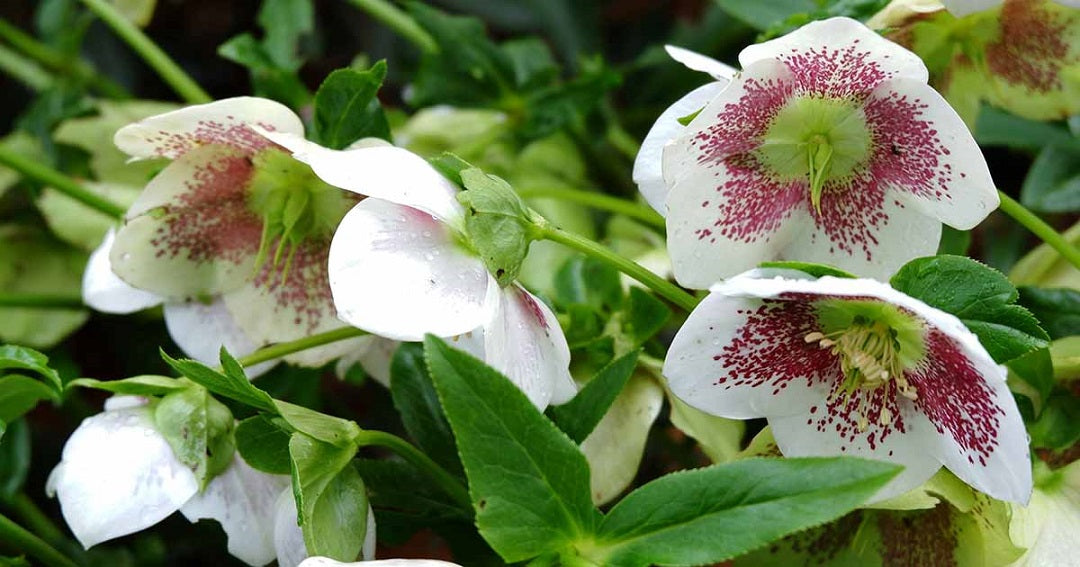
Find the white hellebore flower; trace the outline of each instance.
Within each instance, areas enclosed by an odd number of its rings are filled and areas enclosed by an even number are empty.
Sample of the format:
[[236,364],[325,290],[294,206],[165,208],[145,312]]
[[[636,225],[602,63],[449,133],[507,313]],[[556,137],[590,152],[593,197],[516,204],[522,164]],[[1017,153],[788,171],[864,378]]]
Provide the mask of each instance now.
[[325,183],[367,196],[343,218],[330,247],[329,262],[330,287],[341,320],[379,336],[406,341],[420,341],[427,332],[443,337],[459,337],[459,345],[473,351],[515,383],[538,408],[569,401],[577,389],[568,369],[571,353],[555,315],[544,303],[515,282],[503,288],[468,245],[464,230],[464,208],[456,199],[459,189],[419,156],[401,148],[386,146],[337,151],[300,145],[294,137],[266,133],[279,144],[294,149],[296,158],[308,164]]
[[777,444],[785,456],[862,456],[904,465],[906,469],[875,497],[880,501],[921,485],[943,465],[964,481],[996,499],[1026,503],[1033,488],[1026,431],[1014,400],[1005,384],[1005,374],[960,320],[875,280],[826,277],[814,280],[800,272],[753,270],[712,287],[709,295],[697,306],[674,339],[662,369],[677,397],[709,414],[738,419],[767,417]]
[[109,398],[102,413],[85,419],[65,444],[61,461],[48,478],[47,491],[58,498],[64,518],[78,541],[87,548],[102,542],[147,529],[178,510],[192,522],[205,518],[219,521],[227,535],[229,552],[250,565],[262,566],[276,559],[274,540],[274,514],[278,497],[283,491],[291,494],[289,476],[268,474],[252,469],[237,453],[226,469],[213,478],[201,492],[195,473],[177,459],[170,445],[156,428],[152,409],[144,398],[126,396]]
[[693,70],[707,73],[715,80],[695,89],[675,102],[662,113],[650,129],[642,143],[634,163],[632,177],[648,204],[662,214],[666,214],[665,200],[668,192],[662,172],[662,155],[665,145],[678,137],[687,128],[679,121],[701,110],[730,83],[736,72],[734,68],[713,59],[676,46],[664,46],[672,58]]
[[[339,327],[328,283],[326,261],[332,234],[357,197],[321,182],[308,167],[258,132],[271,131],[296,135],[296,144],[318,146],[303,139],[303,122],[289,108],[268,99],[238,97],[185,108],[151,117],[118,130],[114,142],[134,159],[167,158],[173,160],[147,184],[116,232],[97,252],[84,283],[84,294],[91,305],[111,312],[130,312],[154,303],[154,295],[164,300],[171,334],[190,354],[204,360],[206,350],[213,361],[221,343],[241,353],[271,343],[290,341]],[[288,361],[316,367],[360,346],[356,339],[288,355]]]
[[853,19],[835,18],[809,24],[785,36],[743,49],[739,56],[743,71],[703,109],[663,152],[663,174],[666,184],[668,241],[676,279],[685,286],[700,289],[768,260],[795,260],[830,264],[861,275],[883,278],[909,260],[936,251],[942,222],[963,230],[975,226],[998,205],[998,197],[983,156],[963,122],[939,94],[927,86],[928,70],[916,55],[885,39]]

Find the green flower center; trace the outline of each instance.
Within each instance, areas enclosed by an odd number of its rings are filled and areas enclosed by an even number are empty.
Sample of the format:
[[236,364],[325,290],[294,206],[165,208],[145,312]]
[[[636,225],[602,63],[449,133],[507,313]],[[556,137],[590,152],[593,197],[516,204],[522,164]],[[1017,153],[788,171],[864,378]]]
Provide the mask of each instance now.
[[804,96],[791,99],[774,117],[764,136],[761,146],[756,150],[759,158],[775,175],[783,179],[803,179],[808,180],[813,207],[820,213],[821,196],[827,181],[846,178],[867,161],[871,152],[871,135],[863,109],[854,102],[846,99],[832,99],[815,96]]
[[307,165],[276,149],[267,149],[252,157],[255,172],[249,186],[248,204],[252,211],[263,220],[263,231],[255,265],[257,271],[270,257],[273,267],[281,267],[284,278],[300,245],[307,241],[330,238],[351,204],[345,192],[320,180]]
[[[918,391],[905,379],[904,370],[913,366],[924,357],[925,349],[922,338],[923,326],[921,321],[891,305],[876,301],[854,300],[830,300],[820,302],[817,307],[821,330],[810,332],[803,339],[808,343],[817,343],[820,348],[828,349],[839,357],[844,380],[842,386],[835,392],[851,397],[859,391],[871,391],[886,387],[894,387],[896,392],[912,401],[918,399]],[[889,425],[894,417],[886,407],[882,407],[875,418],[882,425]],[[858,425],[861,431],[868,427],[868,401],[860,410]]]

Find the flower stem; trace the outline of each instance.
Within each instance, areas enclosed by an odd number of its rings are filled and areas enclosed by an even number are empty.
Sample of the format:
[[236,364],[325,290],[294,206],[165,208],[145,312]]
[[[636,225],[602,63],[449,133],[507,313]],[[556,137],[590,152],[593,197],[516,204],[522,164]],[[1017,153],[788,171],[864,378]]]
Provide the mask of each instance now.
[[31,60],[0,44],[0,71],[18,80],[34,91],[43,91],[52,81],[51,76]]
[[587,206],[620,214],[633,218],[662,231],[665,227],[665,220],[661,215],[651,208],[637,203],[600,193],[563,188],[540,188],[538,189],[522,189],[517,191],[522,198],[549,198],[579,203]]
[[36,161],[24,157],[8,149],[0,147],[0,164],[8,167],[29,178],[34,179],[73,198],[94,209],[118,219],[123,217],[125,209],[118,205],[93,193],[67,176]]
[[100,18],[156,71],[161,78],[182,98],[188,103],[197,104],[211,102],[212,98],[178,65],[159,47],[131,22],[124,17],[108,0],[81,0],[84,4]]
[[67,295],[55,294],[11,293],[0,293],[0,307],[46,308],[59,309],[84,309],[85,307],[80,297]]
[[292,341],[272,345],[258,350],[236,360],[243,366],[250,366],[285,356],[297,352],[355,337],[366,335],[365,331],[351,327],[345,327],[313,335]]
[[1001,201],[1000,209],[1037,236],[1047,244],[1058,252],[1074,266],[1080,269],[1080,250],[1073,246],[1059,233],[1032,212],[1000,190],[998,192]]
[[77,567],[73,561],[59,552],[44,541],[4,516],[0,514],[0,540],[8,544],[18,552],[23,552],[39,560],[46,565],[56,567]]
[[472,511],[472,501],[467,489],[460,481],[451,475],[426,455],[403,439],[392,434],[380,431],[368,430],[363,430],[355,440],[361,446],[374,446],[383,447],[390,450],[429,475],[440,489],[454,500],[456,504],[467,510]]
[[347,0],[353,5],[366,12],[374,18],[417,46],[420,50],[426,53],[437,53],[439,49],[438,45],[432,36],[425,30],[408,14],[387,0]]
[[66,541],[66,536],[41,510],[26,494],[18,492],[8,504],[15,514],[40,537],[55,544]]
[[72,58],[41,42],[29,34],[24,32],[6,20],[0,19],[0,37],[28,57],[49,68],[74,75],[78,79],[86,81],[98,91],[109,98],[129,98],[130,94],[121,86],[99,73],[89,64],[81,58]]
[[641,283],[661,296],[689,312],[697,305],[698,299],[686,291],[631,260],[617,254],[597,243],[584,237],[567,232],[552,226],[545,221],[535,225],[538,238],[549,240],[560,243],[610,265]]

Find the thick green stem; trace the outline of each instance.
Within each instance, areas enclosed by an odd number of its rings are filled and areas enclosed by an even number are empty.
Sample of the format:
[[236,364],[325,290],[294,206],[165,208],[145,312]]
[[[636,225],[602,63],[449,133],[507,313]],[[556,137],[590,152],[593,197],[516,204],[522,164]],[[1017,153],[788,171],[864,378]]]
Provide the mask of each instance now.
[[353,5],[363,10],[380,22],[414,44],[422,51],[428,53],[437,53],[439,49],[438,45],[432,36],[425,30],[410,16],[387,0],[347,0]]
[[346,327],[313,335],[296,340],[269,346],[258,350],[249,355],[239,358],[238,362],[245,367],[280,358],[290,354],[350,338],[366,335],[365,331],[350,327]]
[[536,225],[537,238],[549,240],[560,243],[606,263],[638,281],[661,296],[690,313],[697,304],[699,300],[686,291],[631,260],[617,254],[595,242],[552,226],[545,223]]
[[122,218],[126,209],[91,192],[67,176],[36,161],[24,157],[0,146],[0,164],[8,167],[27,177],[38,181],[79,201],[88,206],[113,217]]
[[44,541],[4,516],[0,514],[0,541],[9,545],[17,552],[26,554],[40,561],[45,565],[56,567],[77,567],[73,561],[59,552]]
[[460,481],[451,475],[426,455],[404,440],[394,435],[380,431],[363,430],[355,440],[360,446],[379,446],[390,450],[429,475],[437,486],[465,510],[472,510],[472,501],[466,488]]
[[111,98],[129,98],[130,96],[124,88],[97,72],[90,64],[79,58],[72,58],[41,42],[5,20],[0,19],[0,37],[28,57],[51,69],[75,76],[79,79],[86,81],[100,93]]
[[80,297],[68,295],[54,294],[12,293],[0,293],[0,307],[14,307],[60,309],[84,309],[85,307]]
[[0,45],[0,71],[16,79],[35,91],[41,91],[47,88],[52,81],[52,77],[34,62],[14,51]]
[[1032,212],[1003,192],[998,190],[1001,202],[1000,209],[1037,236],[1047,244],[1058,252],[1074,266],[1080,269],[1080,250],[1073,246],[1059,233]]
[[66,535],[40,509],[26,494],[18,492],[9,503],[10,507],[23,522],[40,537],[49,542],[55,544],[66,541]]
[[651,208],[637,203],[600,193],[563,188],[541,188],[539,189],[524,189],[517,191],[523,198],[549,198],[579,203],[587,206],[620,214],[633,218],[660,230],[665,230],[665,220],[661,215]]
[[212,98],[178,65],[159,47],[131,22],[124,17],[115,7],[106,0],[81,0],[84,4],[100,18],[156,71],[161,78],[182,98],[188,103],[197,104],[211,102]]

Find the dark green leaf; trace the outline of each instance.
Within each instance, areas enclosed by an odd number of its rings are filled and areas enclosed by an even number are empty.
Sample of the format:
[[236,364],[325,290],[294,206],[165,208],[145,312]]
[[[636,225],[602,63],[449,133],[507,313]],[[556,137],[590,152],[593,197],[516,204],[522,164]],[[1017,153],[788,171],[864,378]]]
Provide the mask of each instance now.
[[324,556],[341,561],[354,561],[360,553],[366,532],[368,503],[363,481],[352,463],[357,446],[339,447],[324,443],[299,432],[290,437],[289,449],[293,468],[293,489],[308,554]]
[[8,423],[6,432],[0,427],[0,473],[0,501],[9,501],[22,490],[27,477],[31,461],[31,447],[30,428],[24,420],[20,419]]
[[428,159],[429,163],[445,177],[458,185],[464,185],[461,176],[461,172],[465,170],[476,167],[453,153],[445,152],[438,156]]
[[602,523],[598,534],[604,566],[696,565],[720,562],[779,539],[784,536],[840,517],[863,503],[898,473],[901,467],[881,462],[848,458],[817,458],[813,459],[748,459],[729,464],[670,474],[637,489],[613,508]]
[[1046,347],[1049,337],[1032,314],[1025,308],[1015,304],[1017,291],[1003,274],[966,257],[944,255],[916,259],[903,266],[891,280],[893,287],[932,306],[957,316],[975,334],[994,360],[1000,363],[1007,362],[1033,350]]
[[379,460],[359,459],[355,465],[364,480],[373,506],[393,509],[413,515],[417,524],[426,527],[449,520],[471,522],[471,516],[459,507],[448,501],[445,494],[430,482],[430,478],[410,464],[399,460]]
[[665,303],[643,289],[634,286],[630,288],[626,310],[626,318],[623,323],[623,330],[632,340],[634,345],[638,346],[643,344],[661,330],[671,316],[671,311]]
[[1068,212],[1080,210],[1080,148],[1055,145],[1048,145],[1042,150],[1029,170],[1021,191],[1021,202],[1031,210],[1046,212]]
[[616,310],[622,305],[624,294],[620,279],[620,273],[608,265],[584,256],[575,256],[566,262],[555,276],[555,300],[562,305],[577,304],[585,304],[596,309]]
[[314,11],[311,0],[263,0],[257,20],[264,33],[262,44],[270,60],[278,67],[292,71],[298,71],[304,60],[301,54],[303,39],[314,32]]
[[1054,386],[1053,365],[1049,349],[1044,348],[1033,351],[1011,361],[1007,365],[1010,371],[1036,389],[1041,398],[1045,400]]
[[469,355],[454,349],[438,338],[428,335],[425,339],[425,355],[445,412],[455,434],[476,511],[476,525],[484,537],[506,561],[525,560],[549,551],[565,548],[593,530],[599,515],[591,503],[588,464],[574,443],[538,412],[521,391],[498,372]]
[[830,276],[842,278],[855,278],[856,276],[850,273],[831,266],[820,264],[806,262],[790,261],[770,261],[759,264],[759,268],[786,269],[800,271],[817,278],[825,276]]
[[47,356],[33,349],[14,345],[1,345],[0,350],[0,371],[10,369],[18,369],[31,371],[42,376],[57,394],[62,393],[63,387],[59,374],[49,366],[49,360]]
[[1080,138],[1075,138],[1065,129],[1049,123],[1025,119],[999,109],[984,106],[978,116],[975,131],[975,138],[982,145],[1001,145],[1019,149],[1038,150],[1049,144],[1053,144],[1080,149]]
[[321,413],[304,407],[275,399],[274,403],[280,416],[293,428],[325,443],[340,447],[351,447],[360,431],[359,425],[351,421]]
[[169,444],[178,460],[192,470],[202,486],[231,463],[235,447],[233,439],[234,419],[228,409],[209,395],[206,389],[193,385],[185,389],[167,395],[154,406],[154,419],[156,427]]
[[1080,442],[1080,398],[1064,390],[1056,389],[1045,403],[1038,419],[1028,425],[1028,431],[1031,437],[1032,446],[1038,448],[1046,448],[1054,450],[1065,450]]
[[615,360],[604,368],[577,393],[575,397],[565,404],[552,407],[548,410],[554,422],[574,441],[579,444],[584,441],[604,416],[635,370],[639,351],[633,351]]
[[323,81],[315,95],[314,123],[321,145],[334,149],[343,149],[359,139],[370,137],[390,139],[389,126],[382,108],[376,95],[385,77],[387,68],[385,61],[379,61],[370,70],[341,69],[334,71]]
[[79,387],[96,389],[124,395],[149,396],[163,396],[175,391],[191,388],[191,382],[186,380],[152,375],[145,375],[120,380],[104,381],[88,378],[80,378],[72,380],[68,383],[67,388]]
[[1046,289],[1035,287],[1020,287],[1018,303],[1029,309],[1036,317],[1052,339],[1058,339],[1068,336],[1080,334],[1080,291],[1066,288],[1056,289]]
[[20,375],[7,375],[0,378],[0,420],[9,423],[17,419],[34,408],[40,401],[50,399],[56,401],[60,400],[58,394],[47,385],[36,379]]
[[271,474],[289,474],[291,469],[289,450],[290,435],[287,429],[288,425],[282,422],[281,418],[271,418],[265,415],[256,415],[238,423],[234,433],[237,450],[247,464],[256,469]]
[[621,80],[619,75],[607,69],[602,69],[595,72],[583,75],[571,81],[531,92],[526,101],[524,121],[519,129],[519,133],[527,139],[535,139],[549,135],[576,121],[584,120],[585,116],[606,96],[608,92],[618,86]]
[[[228,375],[213,369],[197,361],[188,359],[173,359],[162,350],[161,356],[173,369],[216,394],[229,398],[266,412],[277,413],[277,409],[274,401],[269,395],[252,385],[242,373]],[[223,363],[228,362],[228,366],[235,368],[235,360],[223,348],[221,352]]]
[[550,83],[558,77],[559,70],[546,43],[536,38],[523,39],[507,41],[500,46],[509,63],[515,86],[518,90],[528,90]]
[[423,346],[417,343],[403,343],[396,352],[391,363],[391,379],[390,388],[395,406],[407,431],[426,454],[442,466],[458,474],[463,472],[452,431],[445,417],[423,356]]
[[733,16],[759,30],[764,30],[794,14],[813,12],[819,6],[812,0],[757,0],[750,2],[743,0],[715,0],[723,9]]

